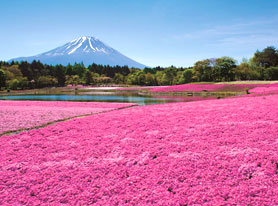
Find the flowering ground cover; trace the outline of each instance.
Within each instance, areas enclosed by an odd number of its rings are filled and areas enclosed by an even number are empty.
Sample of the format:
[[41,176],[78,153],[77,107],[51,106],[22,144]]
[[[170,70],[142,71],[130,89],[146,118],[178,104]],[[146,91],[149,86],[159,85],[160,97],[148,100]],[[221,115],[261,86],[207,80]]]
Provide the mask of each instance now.
[[119,90],[149,90],[157,88],[161,88],[166,87],[168,86],[139,86],[141,87],[138,86],[136,87],[120,87],[116,89]]
[[278,199],[278,103],[278,95],[236,98],[183,103],[175,103],[137,107],[103,113],[58,123],[47,127],[36,130],[25,131],[13,136],[1,136],[0,141],[0,205],[93,205],[247,205],[278,205]]
[[223,85],[217,84],[186,84],[184,85],[176,85],[165,87],[159,87],[151,89],[150,91],[157,92],[177,91],[205,91],[203,90],[210,91],[215,91],[222,87],[223,87]]
[[278,87],[278,84],[186,84],[184,85],[176,85],[165,87],[159,87],[150,89],[150,91],[155,92],[165,92],[184,91],[192,92],[203,91],[216,91],[220,92],[221,91],[226,92],[230,91],[235,92],[240,92],[244,91],[258,87],[263,87],[261,88],[268,87]]
[[262,87],[256,87],[254,88],[249,90],[249,92],[253,93],[262,94],[277,94],[278,92],[278,85],[276,84],[272,84],[274,85],[270,85]]
[[163,98],[167,99],[166,98],[170,99],[174,102],[184,102],[201,101],[215,99],[219,99],[222,97],[208,96],[161,96],[155,95],[152,97],[160,99]]
[[134,105],[134,104],[105,103],[99,103],[91,102],[87,103],[77,102],[60,102],[26,101],[0,101],[0,134],[4,132],[13,131],[25,128],[31,128],[41,126],[46,124],[52,122],[69,118],[76,116],[85,115],[95,113],[97,113]]

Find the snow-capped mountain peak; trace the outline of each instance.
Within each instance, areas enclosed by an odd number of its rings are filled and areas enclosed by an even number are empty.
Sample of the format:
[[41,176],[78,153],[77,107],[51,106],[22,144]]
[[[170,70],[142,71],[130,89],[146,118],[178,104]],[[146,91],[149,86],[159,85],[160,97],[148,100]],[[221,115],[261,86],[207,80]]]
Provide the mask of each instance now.
[[26,61],[30,62],[34,60],[39,60],[44,63],[49,64],[60,64],[67,65],[68,63],[73,64],[76,62],[83,62],[86,66],[93,63],[113,66],[118,65],[122,66],[126,65],[130,67],[144,68],[145,66],[123,55],[119,52],[104,43],[98,39],[94,37],[88,36],[82,36],[75,39],[61,46],[47,52],[42,53],[35,56],[29,57],[23,57],[10,60],[19,61]]
[[108,54],[113,52],[113,49],[110,47],[106,45],[96,38],[88,36],[83,36],[76,39],[75,39],[68,43],[62,46],[48,52],[42,54],[44,54],[48,56],[66,55],[70,55],[79,53],[79,54],[83,52],[88,53],[103,53]]

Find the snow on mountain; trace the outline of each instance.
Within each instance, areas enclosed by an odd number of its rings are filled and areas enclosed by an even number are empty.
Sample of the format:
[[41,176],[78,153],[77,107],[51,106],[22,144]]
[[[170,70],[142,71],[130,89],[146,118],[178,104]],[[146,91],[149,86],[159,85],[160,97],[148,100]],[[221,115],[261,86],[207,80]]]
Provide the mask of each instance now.
[[119,52],[97,39],[93,37],[88,36],[84,36],[73,40],[70,42],[64,45],[54,49],[34,56],[28,57],[21,57],[9,60],[12,61],[26,61],[31,62],[34,60],[40,60],[42,63],[55,65],[58,64],[66,65],[70,63],[71,64],[83,62],[87,66],[93,63],[105,65],[109,65],[113,66],[117,65],[122,66],[126,65],[130,67],[140,68],[144,68],[146,66],[139,63],[125,56]]

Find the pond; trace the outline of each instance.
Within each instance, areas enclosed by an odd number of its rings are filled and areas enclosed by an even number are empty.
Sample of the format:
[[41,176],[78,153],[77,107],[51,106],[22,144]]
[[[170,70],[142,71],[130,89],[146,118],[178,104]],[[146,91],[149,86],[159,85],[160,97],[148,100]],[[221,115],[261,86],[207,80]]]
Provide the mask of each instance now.
[[27,93],[19,94],[4,94],[0,95],[0,100],[26,100],[49,101],[73,101],[94,102],[107,102],[136,103],[140,105],[145,105],[166,103],[177,102],[183,102],[196,101],[219,98],[220,97],[209,95],[211,96],[200,96],[174,95],[176,96],[166,95],[162,96],[156,95],[143,95],[139,92],[129,91],[130,92],[124,91],[113,91],[93,91],[87,92],[89,91],[80,92],[76,94],[72,92],[68,92],[64,93],[55,91],[54,93],[50,92],[47,93],[41,92],[38,94]]
[[116,96],[108,95],[110,96],[98,95],[16,95],[14,96],[0,96],[0,100],[32,100],[53,101],[83,101],[87,102],[91,101],[98,102],[119,102],[136,103],[140,105],[155,104],[171,102],[175,102],[169,98],[163,98],[145,97],[137,96],[139,97],[133,96]]

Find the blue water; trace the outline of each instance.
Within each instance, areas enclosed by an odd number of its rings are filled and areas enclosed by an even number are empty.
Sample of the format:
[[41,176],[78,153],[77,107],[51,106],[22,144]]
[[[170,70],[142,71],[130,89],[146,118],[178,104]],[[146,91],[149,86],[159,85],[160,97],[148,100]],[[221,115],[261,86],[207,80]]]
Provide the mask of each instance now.
[[99,95],[101,96],[95,95],[19,95],[11,96],[13,95],[9,96],[0,96],[0,100],[33,100],[54,101],[84,101],[89,102],[87,101],[106,102],[121,102],[132,103],[136,103],[140,105],[155,104],[171,102],[175,102],[176,101],[170,98],[157,98],[153,97],[133,96],[116,96],[110,95],[112,96]]

